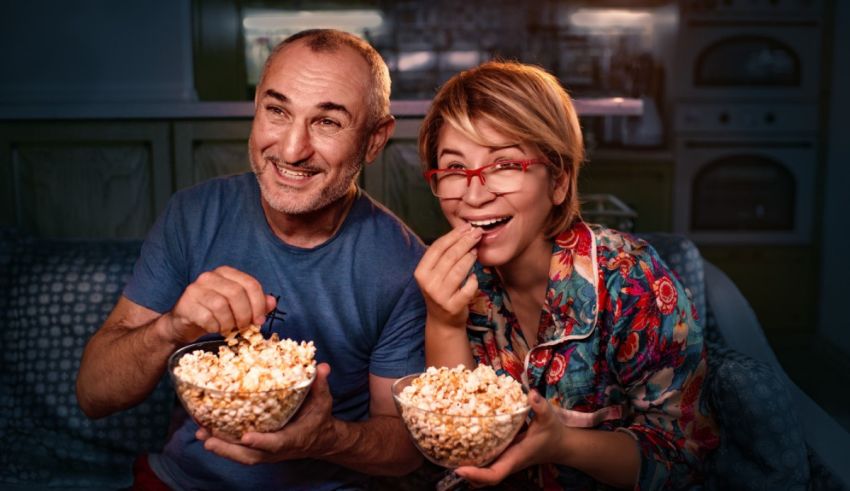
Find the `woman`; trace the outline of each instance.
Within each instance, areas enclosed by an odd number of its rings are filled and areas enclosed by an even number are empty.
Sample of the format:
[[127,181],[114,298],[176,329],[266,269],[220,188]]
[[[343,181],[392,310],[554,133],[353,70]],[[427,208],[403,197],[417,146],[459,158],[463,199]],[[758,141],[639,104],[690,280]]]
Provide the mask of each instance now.
[[481,362],[520,381],[527,387],[534,414],[527,431],[488,468],[461,467],[456,473],[477,485],[495,485],[518,470],[541,487],[593,488],[600,484],[622,488],[684,489],[697,480],[703,454],[717,444],[716,430],[699,398],[706,367],[701,328],[687,293],[650,245],[629,235],[581,221],[576,180],[585,154],[578,120],[570,98],[554,77],[537,67],[515,63],[491,62],[454,76],[440,89],[421,128],[419,148],[427,178],[453,230],[433,243],[414,273],[427,302],[426,357],[427,365],[472,367]]

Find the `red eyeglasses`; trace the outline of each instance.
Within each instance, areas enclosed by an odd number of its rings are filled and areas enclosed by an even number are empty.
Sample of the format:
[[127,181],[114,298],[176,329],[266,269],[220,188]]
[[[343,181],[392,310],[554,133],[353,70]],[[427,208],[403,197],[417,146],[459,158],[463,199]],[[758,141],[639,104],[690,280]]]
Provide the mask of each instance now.
[[546,164],[546,160],[538,159],[529,159],[527,160],[504,160],[485,165],[476,169],[469,169],[459,166],[429,170],[423,174],[434,195],[440,198],[450,199],[461,198],[471,184],[473,177],[478,177],[480,183],[489,191],[496,194],[505,194],[519,191],[522,187],[524,177],[529,166],[539,164]]

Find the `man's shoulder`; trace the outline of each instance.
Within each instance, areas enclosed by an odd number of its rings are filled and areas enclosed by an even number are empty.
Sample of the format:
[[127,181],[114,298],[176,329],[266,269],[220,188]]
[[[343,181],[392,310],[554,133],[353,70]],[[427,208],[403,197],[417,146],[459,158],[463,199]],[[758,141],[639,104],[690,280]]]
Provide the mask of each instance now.
[[237,193],[243,194],[256,186],[256,179],[252,173],[246,171],[246,173],[214,177],[192,185],[178,191],[174,195],[174,199],[181,200],[190,200],[215,198]]
[[388,252],[394,248],[402,250],[408,250],[420,257],[424,251],[425,247],[423,242],[413,230],[385,206],[370,196],[362,190],[358,205],[361,209],[360,218],[368,221],[373,235],[372,239],[379,243],[380,249]]

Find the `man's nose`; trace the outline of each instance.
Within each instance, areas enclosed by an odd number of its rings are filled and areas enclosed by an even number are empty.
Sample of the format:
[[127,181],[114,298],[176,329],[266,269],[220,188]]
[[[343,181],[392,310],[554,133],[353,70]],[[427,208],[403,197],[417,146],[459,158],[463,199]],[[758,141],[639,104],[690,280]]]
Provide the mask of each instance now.
[[472,206],[479,206],[495,198],[496,195],[487,189],[485,185],[483,184],[480,176],[473,176],[470,180],[463,196],[463,201]]
[[287,162],[297,162],[309,159],[313,152],[311,140],[311,135],[306,125],[302,124],[292,124],[286,129],[282,135],[282,143],[283,153],[282,158]]

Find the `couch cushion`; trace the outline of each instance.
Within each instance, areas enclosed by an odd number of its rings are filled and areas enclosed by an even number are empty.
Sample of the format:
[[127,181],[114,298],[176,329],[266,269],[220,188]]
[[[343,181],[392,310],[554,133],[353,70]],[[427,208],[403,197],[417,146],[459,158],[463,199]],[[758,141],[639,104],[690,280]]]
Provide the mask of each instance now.
[[709,374],[706,386],[707,399],[720,429],[721,446],[707,459],[708,489],[746,489],[751,490],[806,489],[810,477],[807,450],[800,420],[786,385],[768,365],[726,348],[720,348],[711,353]]
[[162,382],[149,399],[133,409],[96,421],[89,420],[80,410],[75,395],[75,380],[85,343],[111,310],[130,274],[140,246],[138,241],[109,242],[47,241],[24,238],[0,245],[0,282],[5,283],[0,293],[2,358],[0,413],[0,483],[87,489],[115,489],[129,485],[132,460],[137,453],[162,446],[174,395],[166,382]]

